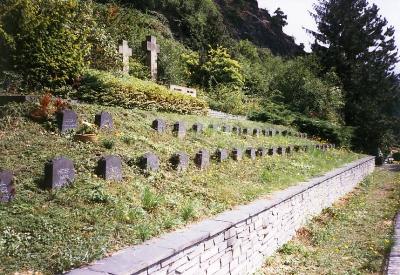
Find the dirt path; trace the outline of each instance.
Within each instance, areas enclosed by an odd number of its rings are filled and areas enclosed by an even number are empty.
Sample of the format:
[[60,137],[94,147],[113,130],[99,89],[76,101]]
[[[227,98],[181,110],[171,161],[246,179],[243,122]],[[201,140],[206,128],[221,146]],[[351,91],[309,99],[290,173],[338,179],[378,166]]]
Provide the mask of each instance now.
[[344,198],[317,217],[304,228],[299,231],[296,238],[287,244],[274,256],[268,259],[259,274],[381,274],[388,254],[392,244],[391,238],[393,231],[393,219],[400,207],[400,165],[392,165],[377,168],[375,173],[366,180],[350,195]]

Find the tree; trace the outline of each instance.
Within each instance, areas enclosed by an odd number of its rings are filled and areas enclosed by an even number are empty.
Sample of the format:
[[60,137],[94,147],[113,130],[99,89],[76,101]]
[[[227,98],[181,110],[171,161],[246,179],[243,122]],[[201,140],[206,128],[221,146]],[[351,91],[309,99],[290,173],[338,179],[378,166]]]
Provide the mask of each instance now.
[[317,23],[318,31],[309,31],[315,36],[315,42],[312,48],[327,72],[333,67],[342,82],[345,92],[345,120],[347,124],[356,127],[354,143],[355,148],[363,150],[369,153],[375,153],[378,147],[387,147],[392,141],[393,123],[395,116],[395,112],[399,105],[398,75],[394,72],[394,67],[398,60],[394,37],[394,28],[388,25],[387,20],[379,15],[379,9],[375,4],[370,6],[367,0],[320,0],[314,7],[315,11],[312,15]]
[[273,24],[274,24],[281,27],[282,28],[288,24],[287,21],[287,15],[285,15],[283,11],[279,8],[276,8],[278,9],[274,12],[274,16],[272,16],[272,20]]

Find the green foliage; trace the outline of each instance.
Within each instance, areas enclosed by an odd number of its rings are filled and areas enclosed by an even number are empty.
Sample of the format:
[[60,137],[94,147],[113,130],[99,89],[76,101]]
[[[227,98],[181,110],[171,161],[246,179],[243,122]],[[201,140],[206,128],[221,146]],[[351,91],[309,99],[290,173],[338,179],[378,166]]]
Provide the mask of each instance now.
[[339,146],[350,147],[354,133],[353,127],[343,126],[326,121],[313,119],[302,117],[298,117],[293,121],[293,125],[297,127],[300,132],[305,132],[312,136],[318,137],[324,140],[327,140]]
[[245,96],[241,90],[234,86],[230,86],[218,85],[213,90],[208,93],[208,97],[209,97],[208,101],[211,109],[218,110],[226,113],[243,115],[247,114],[247,106],[245,103]]
[[147,187],[143,190],[141,201],[142,199],[142,208],[148,212],[152,212],[153,211],[160,205],[161,201],[161,197],[154,193]]
[[386,152],[391,143],[392,145],[397,138],[393,134],[400,134],[398,123],[399,115],[398,111],[400,103],[399,75],[394,72],[394,66],[399,61],[394,36],[394,28],[388,25],[387,20],[380,15],[377,5],[370,5],[368,0],[320,0],[315,7],[314,17],[318,27],[318,32],[311,32],[315,38],[314,51],[327,71],[333,68],[338,75],[346,92],[345,104],[345,122],[349,125],[356,127],[355,145],[357,149],[362,149],[369,153],[376,153],[378,146]]
[[103,147],[110,150],[110,149],[114,148],[115,144],[115,140],[111,139],[106,139],[102,140],[102,143]]
[[400,161],[400,152],[395,152],[395,154],[394,152],[392,156],[395,161]]
[[126,108],[133,108],[137,107],[149,110],[155,110],[182,113],[202,114],[207,111],[207,104],[202,100],[188,96],[171,92],[165,87],[149,81],[145,81],[129,76],[123,76],[119,77],[110,73],[93,70],[90,70],[85,73],[77,90],[71,94],[72,97],[92,103],[97,103],[114,106],[122,106]]
[[32,86],[58,86],[70,81],[79,76],[87,65],[87,58],[90,53],[91,45],[88,41],[95,24],[92,19],[93,15],[91,2],[74,0],[68,1],[46,0],[4,0],[0,6],[0,69],[13,69],[22,75],[26,83]]

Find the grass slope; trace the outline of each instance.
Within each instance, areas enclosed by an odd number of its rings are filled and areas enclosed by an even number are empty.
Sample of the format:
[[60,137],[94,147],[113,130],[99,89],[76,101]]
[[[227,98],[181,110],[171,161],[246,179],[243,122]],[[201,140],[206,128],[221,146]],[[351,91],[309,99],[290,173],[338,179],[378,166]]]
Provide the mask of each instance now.
[[393,218],[400,207],[400,174],[396,171],[392,171],[384,169],[378,169],[374,174],[362,183],[355,193],[343,199],[333,207],[326,210],[323,214],[316,218],[306,227],[299,231],[297,237],[282,248],[280,252],[268,260],[263,270],[263,274],[381,274],[385,258],[391,248],[391,236],[393,232]]
[[[185,116],[106,107],[113,115],[117,131],[111,133],[100,133],[99,144],[86,144],[72,141],[72,137],[62,137],[55,132],[48,131],[44,125],[37,124],[22,116],[27,111],[28,105],[16,105],[6,111],[10,114],[2,119],[0,125],[0,162],[3,168],[11,169],[16,173],[17,197],[13,203],[0,206],[0,274],[18,271],[37,271],[50,274],[70,269],[104,256],[108,253],[182,226],[189,222],[213,215],[236,205],[248,202],[276,190],[281,189],[356,159],[358,155],[342,150],[332,150],[328,152],[312,151],[308,153],[300,153],[287,157],[269,157],[253,161],[246,159],[238,163],[231,160],[221,164],[213,163],[207,171],[198,171],[192,163],[187,173],[179,174],[169,168],[167,162],[172,153],[181,150],[193,155],[203,146],[212,152],[219,147],[304,144],[311,144],[313,141],[291,137],[241,137],[208,130],[202,135],[189,134],[185,139],[180,141],[171,134],[158,135],[150,127],[152,119],[163,116],[170,122],[181,120],[188,122],[221,123],[221,120],[205,117]],[[58,155],[63,155],[73,160],[78,174],[75,183],[71,186],[58,191],[43,190],[39,186],[43,178],[44,162]],[[100,156],[107,154],[120,154],[123,160],[124,181],[120,183],[106,182],[96,177],[93,172]],[[161,159],[162,167],[159,173],[146,176],[131,162],[147,151],[154,151]],[[75,105],[75,109],[81,118],[92,122],[95,114],[104,109],[101,105]],[[268,125],[251,122],[230,122],[244,126],[251,127]]]

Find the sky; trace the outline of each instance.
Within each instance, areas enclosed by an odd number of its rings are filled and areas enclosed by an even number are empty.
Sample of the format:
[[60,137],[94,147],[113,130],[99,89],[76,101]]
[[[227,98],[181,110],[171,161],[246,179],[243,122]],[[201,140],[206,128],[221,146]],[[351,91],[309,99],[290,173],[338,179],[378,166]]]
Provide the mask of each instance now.
[[[294,36],[297,44],[304,43],[306,50],[310,52],[310,46],[313,41],[312,35],[307,34],[304,28],[316,30],[316,26],[313,18],[310,16],[309,11],[313,11],[313,4],[317,2],[317,0],[258,0],[259,7],[269,10],[271,15],[279,6],[288,17],[288,24],[283,31],[289,35]],[[398,15],[400,10],[400,0],[370,0],[369,4],[375,3],[380,9],[380,14],[386,18],[390,25],[394,26],[396,31],[395,36],[398,49],[400,49],[400,16]],[[400,65],[399,63],[396,70],[400,72]]]

